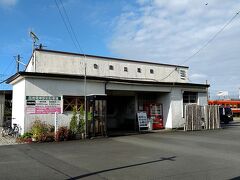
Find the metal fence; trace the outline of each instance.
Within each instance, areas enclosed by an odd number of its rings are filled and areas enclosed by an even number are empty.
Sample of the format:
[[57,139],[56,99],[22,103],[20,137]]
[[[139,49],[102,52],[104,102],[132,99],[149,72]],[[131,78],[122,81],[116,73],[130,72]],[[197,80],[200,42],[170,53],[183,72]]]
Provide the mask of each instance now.
[[186,131],[190,131],[208,129],[216,129],[220,128],[220,121],[219,106],[215,105],[210,105],[202,106],[195,104],[187,104],[185,107],[185,123],[184,130]]

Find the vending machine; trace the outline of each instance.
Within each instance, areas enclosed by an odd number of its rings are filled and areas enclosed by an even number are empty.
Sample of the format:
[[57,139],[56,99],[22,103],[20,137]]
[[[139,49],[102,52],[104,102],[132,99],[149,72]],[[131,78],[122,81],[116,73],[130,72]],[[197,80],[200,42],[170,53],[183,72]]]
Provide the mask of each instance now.
[[148,112],[147,113],[148,119],[152,121],[152,128],[153,130],[162,129],[164,128],[163,121],[163,111],[162,104],[150,103],[146,104],[144,104],[144,111]]

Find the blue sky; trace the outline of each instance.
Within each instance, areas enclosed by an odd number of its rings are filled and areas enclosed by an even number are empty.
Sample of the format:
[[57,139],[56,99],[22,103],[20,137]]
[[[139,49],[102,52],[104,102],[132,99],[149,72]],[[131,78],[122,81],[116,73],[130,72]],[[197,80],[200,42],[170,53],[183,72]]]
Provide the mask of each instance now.
[[[231,24],[208,46],[197,55],[184,64],[184,60],[190,56],[200,48],[240,9],[240,0],[208,0],[206,5],[206,1],[198,0],[97,0],[62,0],[82,48],[85,54],[91,54],[127,58],[153,61],[163,63],[169,63],[182,65],[186,65],[190,67],[190,82],[203,83],[207,80],[211,85],[210,91],[213,96],[220,90],[225,90],[232,94],[237,94],[240,87],[240,63],[239,59],[240,55],[240,18],[238,15]],[[28,33],[31,28],[36,33],[40,40],[48,49],[78,52],[73,43],[64,25],[57,8],[54,0],[0,0],[0,20],[1,24],[0,33],[0,79],[3,79],[15,73],[15,63],[12,57],[21,54],[23,62],[27,63],[31,55],[32,43]],[[9,86],[1,84],[0,88],[5,89],[12,88]]]

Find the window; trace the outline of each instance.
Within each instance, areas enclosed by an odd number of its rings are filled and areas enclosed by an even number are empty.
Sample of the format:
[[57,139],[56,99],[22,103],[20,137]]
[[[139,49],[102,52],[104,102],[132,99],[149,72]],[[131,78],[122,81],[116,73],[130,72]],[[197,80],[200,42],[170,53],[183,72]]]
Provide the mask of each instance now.
[[183,116],[184,118],[185,109],[185,105],[191,103],[197,103],[197,97],[198,99],[197,94],[197,92],[191,92],[185,91],[183,94]]
[[126,67],[124,67],[124,72],[128,72],[128,68]]
[[184,92],[183,95],[183,103],[197,103],[197,93],[195,92]]
[[84,105],[84,97],[82,96],[63,96],[63,112],[66,111],[73,111],[73,107],[76,106],[79,111],[81,105]]
[[150,69],[150,74],[154,74],[154,70],[152,69]]
[[181,79],[185,80],[186,78],[186,71],[185,70],[181,70],[179,71],[180,77]]
[[96,64],[94,64],[94,69],[98,69],[98,65]]
[[137,72],[140,73],[141,73],[141,68],[137,68]]
[[109,65],[109,70],[114,70],[114,69],[113,65]]

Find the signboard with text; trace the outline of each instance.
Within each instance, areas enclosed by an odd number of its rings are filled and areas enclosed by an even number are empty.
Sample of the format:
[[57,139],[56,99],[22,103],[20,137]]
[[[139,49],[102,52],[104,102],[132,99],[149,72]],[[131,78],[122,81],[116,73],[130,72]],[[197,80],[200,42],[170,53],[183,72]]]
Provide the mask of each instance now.
[[60,113],[61,113],[61,97],[57,96],[26,96],[26,113],[29,114],[54,114],[55,112]]
[[146,112],[142,111],[143,112],[138,112],[137,115],[139,127],[139,129],[142,128],[147,128],[148,126],[148,121]]

